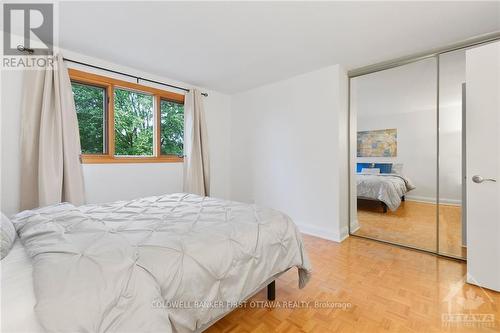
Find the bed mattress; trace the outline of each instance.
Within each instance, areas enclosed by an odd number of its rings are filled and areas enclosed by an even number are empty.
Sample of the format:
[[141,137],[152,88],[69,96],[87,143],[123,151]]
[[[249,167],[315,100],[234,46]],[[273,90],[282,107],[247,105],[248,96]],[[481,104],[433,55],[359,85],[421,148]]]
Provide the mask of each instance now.
[[362,199],[377,200],[386,204],[389,209],[395,212],[400,205],[402,196],[411,190],[416,188],[415,187],[408,178],[397,174],[378,174],[374,175],[370,174],[356,174],[357,190],[357,197]]
[[299,287],[304,287],[310,275],[310,267],[300,234],[291,219],[281,212],[252,205],[187,194],[174,194],[99,205],[75,206],[65,203],[17,214],[12,220],[33,263],[34,291],[37,300],[35,311],[42,327],[48,331],[131,332],[191,332],[200,330],[253,294],[273,277],[292,267],[298,267]]

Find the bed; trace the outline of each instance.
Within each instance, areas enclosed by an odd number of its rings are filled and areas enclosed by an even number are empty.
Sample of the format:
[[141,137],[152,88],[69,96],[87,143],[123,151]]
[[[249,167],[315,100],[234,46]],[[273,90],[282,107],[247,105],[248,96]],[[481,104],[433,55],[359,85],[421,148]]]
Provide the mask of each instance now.
[[[16,271],[15,263],[24,267],[23,284],[2,273],[2,289],[9,290],[11,300],[17,292],[26,294],[21,304],[2,303],[2,318],[9,318],[11,311],[31,329],[18,331],[38,331],[139,332],[201,332],[257,292],[271,283],[282,273],[294,267],[298,268],[299,289],[304,287],[310,277],[310,266],[299,231],[289,217],[277,211],[252,205],[187,194],[173,194],[98,205],[75,206],[65,203],[22,212],[14,216],[13,221],[23,246],[18,244],[1,263],[4,271]],[[25,275],[33,270],[33,281]],[[3,327],[15,325],[4,321]]]
[[1,327],[1,332],[43,332],[42,328],[38,322],[34,310],[36,302],[33,285],[33,269],[31,261],[19,239],[17,239],[9,253],[5,258],[1,260],[1,305],[0,309]]
[[406,193],[416,188],[415,187],[408,178],[400,174],[392,173],[377,173],[379,174],[365,173],[361,172],[356,174],[357,196],[358,199],[367,200],[374,200],[382,203],[383,212],[386,213],[388,208],[392,211],[396,211],[404,200]]

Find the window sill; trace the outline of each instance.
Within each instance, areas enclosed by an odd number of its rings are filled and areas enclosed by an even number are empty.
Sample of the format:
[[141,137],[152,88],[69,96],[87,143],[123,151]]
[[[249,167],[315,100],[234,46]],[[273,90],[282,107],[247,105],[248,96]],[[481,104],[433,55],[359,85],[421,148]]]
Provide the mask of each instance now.
[[140,157],[142,156],[134,157],[125,156],[123,157],[103,155],[81,155],[81,164],[92,164],[125,163],[182,163],[184,159],[180,157],[173,155],[168,155],[156,157]]

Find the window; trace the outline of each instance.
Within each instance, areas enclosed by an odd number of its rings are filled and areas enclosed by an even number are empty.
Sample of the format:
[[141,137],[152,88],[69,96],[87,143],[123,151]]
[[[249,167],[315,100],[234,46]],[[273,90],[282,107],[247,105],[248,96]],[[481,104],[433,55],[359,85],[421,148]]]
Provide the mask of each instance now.
[[160,105],[161,122],[160,123],[160,140],[161,154],[168,155],[182,155],[183,153],[184,116],[184,106],[183,104],[162,99]]
[[81,140],[81,145],[82,153],[87,154],[102,154],[106,153],[105,134],[106,112],[106,90],[101,87],[77,83],[72,83],[72,87],[77,115]]
[[184,108],[184,95],[170,92],[150,87],[71,69],[69,70],[79,125],[83,163],[113,163],[164,162],[181,162],[183,158]]
[[115,154],[129,156],[152,156],[154,152],[153,146],[154,124],[154,105],[153,96],[138,92],[118,88],[114,90],[115,112],[114,116],[115,124]]

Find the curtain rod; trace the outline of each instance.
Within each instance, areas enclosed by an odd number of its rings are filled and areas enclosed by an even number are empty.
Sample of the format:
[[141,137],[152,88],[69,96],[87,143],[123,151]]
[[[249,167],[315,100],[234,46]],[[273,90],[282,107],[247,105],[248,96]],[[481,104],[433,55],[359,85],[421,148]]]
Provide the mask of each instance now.
[[[105,71],[132,78],[135,78],[138,82],[139,80],[157,84],[162,85],[181,90],[189,93],[190,89],[178,86],[165,83],[158,81],[145,78],[130,74],[114,70],[99,66],[94,65],[87,63],[66,58],[63,58],[63,60],[69,62],[89,67]],[[33,49],[26,48],[21,45],[17,46],[18,51],[22,52],[26,52],[30,54],[34,53]],[[207,97],[209,93],[201,93],[201,95]]]

